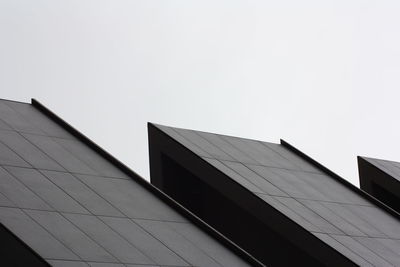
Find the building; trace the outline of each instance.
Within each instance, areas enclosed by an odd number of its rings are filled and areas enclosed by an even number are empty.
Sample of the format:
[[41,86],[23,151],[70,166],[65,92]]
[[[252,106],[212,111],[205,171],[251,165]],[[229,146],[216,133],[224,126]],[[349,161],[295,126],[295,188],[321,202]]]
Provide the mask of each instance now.
[[150,154],[151,182],[231,240],[247,251],[266,265],[283,266],[400,266],[400,218],[398,213],[313,160],[283,140],[278,144],[269,143],[234,137],[148,124]]
[[[284,141],[277,144],[163,126],[149,123],[148,127],[149,137],[151,184],[138,175],[34,99],[31,104],[0,100],[0,232],[4,266],[162,266],[166,267],[197,266],[400,266],[400,219],[392,195],[399,196],[398,189],[381,184],[382,180],[397,180],[399,172],[389,172],[397,169],[369,163],[363,158],[359,158],[361,190],[335,174]],[[367,186],[372,182],[390,191],[386,191],[383,198],[376,186]]]
[[360,185],[361,189],[367,192],[396,211],[400,213],[400,163],[386,160],[382,160],[364,157],[358,157]]
[[0,104],[0,231],[2,253],[1,266],[110,266],[114,267],[125,266],[133,267],[172,266],[263,266],[258,261],[147,182],[36,101],[28,104],[2,100]]

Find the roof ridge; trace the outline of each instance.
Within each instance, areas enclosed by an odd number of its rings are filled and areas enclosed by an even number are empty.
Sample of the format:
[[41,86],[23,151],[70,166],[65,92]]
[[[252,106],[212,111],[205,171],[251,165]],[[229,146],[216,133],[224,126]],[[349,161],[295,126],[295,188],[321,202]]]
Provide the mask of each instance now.
[[[391,215],[400,220],[400,213],[399,213],[393,209],[377,199],[363,190],[357,187],[345,179],[312,158],[292,145],[285,141],[286,140],[280,139],[281,145],[282,145],[300,157],[319,169],[323,172],[331,177],[349,189],[365,198],[378,206],[383,209]],[[357,156],[358,159],[363,157]]]

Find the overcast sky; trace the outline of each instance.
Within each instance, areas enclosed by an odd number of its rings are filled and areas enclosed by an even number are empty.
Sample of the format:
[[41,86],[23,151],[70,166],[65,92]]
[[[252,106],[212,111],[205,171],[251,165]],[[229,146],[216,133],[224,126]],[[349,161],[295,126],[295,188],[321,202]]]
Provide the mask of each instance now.
[[0,97],[27,102],[32,98],[37,99],[148,180],[147,121],[174,126],[275,142],[282,138],[353,183],[358,185],[356,155],[362,155],[400,161],[400,100],[400,1],[339,1],[226,1],[108,0],[46,0],[0,0]]

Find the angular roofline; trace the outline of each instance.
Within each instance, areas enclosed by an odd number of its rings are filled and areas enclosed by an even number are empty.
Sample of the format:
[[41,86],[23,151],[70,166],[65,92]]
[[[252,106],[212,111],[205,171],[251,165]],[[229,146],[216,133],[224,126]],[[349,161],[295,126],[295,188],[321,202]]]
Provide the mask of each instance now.
[[53,112],[37,100],[32,97],[31,102],[32,105],[45,115],[63,128],[79,140],[88,146],[114,165],[115,166],[158,198],[163,202],[183,216],[195,225],[211,236],[238,256],[254,266],[266,266],[216,230],[170,197],[154,186],[146,180],[102,148],[85,135],[76,129]]
[[[373,160],[383,161],[392,162],[396,162],[394,161],[383,159],[370,157],[362,156],[357,156],[358,163],[360,163],[360,161],[363,161],[369,164],[373,167],[375,168],[386,175],[391,177],[392,179],[393,177],[393,182],[400,183],[400,180],[396,179],[392,174],[388,173],[385,169],[381,168],[372,162],[370,161]],[[360,185],[362,179],[361,175],[359,175],[359,179]]]
[[[383,203],[387,203],[387,206],[392,207],[395,211],[400,212],[400,207],[398,204],[398,200],[400,197],[400,180],[386,170],[384,166],[379,166],[379,161],[392,162],[387,160],[358,156],[358,166],[360,187],[364,191],[376,197],[378,200],[381,199]],[[388,198],[388,194],[392,195],[397,199],[395,200]],[[380,190],[374,186],[378,186],[381,190]]]
[[[394,162],[398,163],[398,162],[391,160],[382,159],[378,158],[375,158],[363,156],[357,156],[358,162],[363,161],[367,162],[369,164],[378,170],[384,173],[384,174],[389,176],[393,178],[393,182],[398,183],[400,183],[400,180],[392,176],[394,175],[390,174],[385,170],[384,169],[377,166],[372,162],[369,160],[376,160],[381,161]],[[359,177],[359,181],[361,185],[361,180],[362,178],[360,174]]]
[[[364,197],[384,210],[399,220],[400,220],[400,214],[390,207],[385,204],[366,192],[357,187],[351,183],[323,165],[301,151],[295,147],[284,140],[280,138],[280,143],[285,147],[311,164],[343,185],[357,194]],[[358,156],[357,155],[357,159],[362,157]]]
[[[354,192],[366,198],[395,217],[400,220],[400,213],[399,213],[373,196],[354,185],[325,166],[309,156],[288,142],[283,139],[280,139],[280,144],[306,161],[320,170],[324,173],[335,179],[335,180]],[[259,140],[251,139],[247,138],[234,136],[230,135],[223,135],[223,136],[238,138],[242,138],[255,141],[261,141]],[[165,125],[154,123],[147,123],[154,126],[171,127]],[[196,130],[194,130],[198,132],[211,133],[207,132]],[[357,159],[363,157],[357,155]],[[172,128],[185,129],[178,127],[174,127]],[[217,133],[212,133],[218,135],[222,135]]]
[[[353,266],[358,265],[351,259],[346,257],[331,246],[321,240],[302,225],[292,219],[273,206],[267,203],[257,194],[251,191],[243,185],[212,165],[185,145],[159,127],[165,127],[173,129],[183,129],[151,123],[148,123],[149,131],[149,144],[151,139],[158,140],[154,142],[153,147],[154,154],[167,152],[172,154],[166,155],[188,170],[193,170],[197,169],[193,174],[201,181],[221,193],[226,192],[233,197],[232,202],[238,205],[239,210],[248,210],[237,203],[247,203],[243,206],[252,207],[252,215],[263,224],[264,228],[282,235],[285,239],[293,241],[290,237],[296,236],[296,241],[292,244],[297,247],[313,247],[318,246],[319,251],[316,255],[325,255],[322,257],[329,257],[335,255],[334,260],[341,263],[338,265],[349,266]],[[153,185],[154,184],[163,190],[167,190],[164,182],[169,179],[164,177],[156,170],[151,176]],[[202,163],[206,165],[210,165],[214,172],[220,174],[220,177],[225,177],[233,187],[229,186],[206,170]],[[249,229],[253,229],[254,221],[248,221],[244,220],[240,226]],[[154,160],[153,165],[150,161],[150,165],[154,170],[161,169],[161,162]],[[236,240],[239,244],[246,241],[240,237],[236,236],[231,236],[232,240]],[[225,222],[217,224],[216,228],[223,232]],[[189,155],[184,155],[183,151],[179,152],[177,147],[181,148],[191,155],[189,160]],[[253,247],[249,247],[249,252],[257,254]],[[265,204],[275,213],[268,213],[271,211],[265,209]],[[161,141],[157,139],[162,136],[168,138]],[[315,250],[311,253],[308,249],[304,252],[313,255]],[[266,224],[267,221],[275,227],[273,228]],[[186,158],[189,162],[183,162],[182,158]],[[215,183],[209,183],[206,181],[216,181],[220,181]],[[224,209],[219,205],[217,209]],[[150,157],[152,153],[152,149],[150,149]],[[174,144],[174,147],[167,144]],[[257,232],[259,237],[262,234]],[[164,147],[160,143],[166,144]],[[235,210],[235,215],[239,211]],[[230,216],[228,220],[233,220]],[[177,196],[174,192],[172,195]],[[332,261],[332,257],[328,260]],[[183,156],[180,159],[179,155]],[[211,191],[206,192],[211,194]],[[222,134],[215,134],[220,136]],[[189,209],[194,207],[192,205]]]

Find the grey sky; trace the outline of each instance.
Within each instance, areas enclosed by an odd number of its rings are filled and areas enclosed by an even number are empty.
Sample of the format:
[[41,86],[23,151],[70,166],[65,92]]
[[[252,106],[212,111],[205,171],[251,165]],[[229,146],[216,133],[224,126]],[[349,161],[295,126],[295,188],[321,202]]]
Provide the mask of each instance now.
[[200,1],[158,1],[46,0],[0,0],[0,97],[23,101],[36,98],[144,177],[149,178],[146,122],[151,121],[167,125],[277,142],[283,138],[353,183],[358,184],[356,154],[400,161],[400,126],[399,122],[400,70],[400,1],[394,1]]

